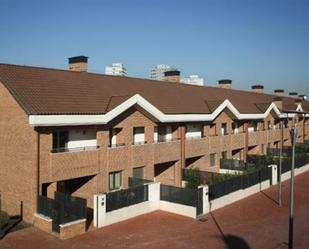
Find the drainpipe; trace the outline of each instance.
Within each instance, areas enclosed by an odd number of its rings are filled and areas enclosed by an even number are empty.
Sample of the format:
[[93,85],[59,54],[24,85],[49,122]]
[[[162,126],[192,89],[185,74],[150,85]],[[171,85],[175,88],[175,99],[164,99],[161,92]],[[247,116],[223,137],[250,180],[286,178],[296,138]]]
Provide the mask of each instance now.
[[245,164],[247,162],[248,146],[249,137],[248,130],[248,121],[245,121],[244,124],[245,140],[244,155],[244,160]]
[[305,114],[303,114],[303,143],[305,143],[305,135],[306,137],[305,128],[305,123],[306,125],[305,120],[306,122],[305,118]]
[[37,200],[40,193],[40,134],[38,130],[37,133],[37,142],[36,155],[37,159],[36,166],[37,170],[36,171],[36,179],[37,195]]
[[179,128],[180,147],[180,183],[179,183],[180,185],[183,177],[183,170],[185,167],[185,127],[182,125],[180,125]]

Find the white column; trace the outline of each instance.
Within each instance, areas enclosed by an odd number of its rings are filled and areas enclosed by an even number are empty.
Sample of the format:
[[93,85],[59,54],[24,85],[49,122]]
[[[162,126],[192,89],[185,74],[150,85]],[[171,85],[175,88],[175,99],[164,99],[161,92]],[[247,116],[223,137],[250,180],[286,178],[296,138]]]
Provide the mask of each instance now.
[[104,226],[105,219],[106,215],[106,194],[95,194],[94,197],[94,227],[99,227],[97,228]]

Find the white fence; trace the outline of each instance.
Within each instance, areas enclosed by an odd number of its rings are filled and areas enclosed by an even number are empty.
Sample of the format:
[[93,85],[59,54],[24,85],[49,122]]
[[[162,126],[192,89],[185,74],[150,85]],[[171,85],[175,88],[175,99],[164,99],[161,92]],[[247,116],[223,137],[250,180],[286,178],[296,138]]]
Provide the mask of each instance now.
[[[160,183],[148,183],[148,200],[140,203],[108,212],[106,212],[106,194],[96,194],[94,197],[94,227],[102,227],[128,219],[157,210],[161,210],[174,213],[192,218],[196,218],[196,207],[167,201],[160,200]],[[225,206],[259,192],[268,188],[272,185],[277,184],[277,165],[270,165],[272,172],[271,180],[269,179],[247,188],[238,190],[213,200],[209,201],[208,186],[200,186],[203,190],[203,213],[206,214],[217,209]],[[309,164],[308,164],[300,168],[295,168],[295,175],[298,175],[309,170]],[[289,179],[291,172],[289,171],[282,175],[282,181]]]
[[[96,194],[94,197],[94,227],[102,227],[122,221],[144,214],[157,210],[161,210],[185,216],[192,218],[196,218],[196,207],[181,204],[167,201],[160,200],[160,183],[148,183],[148,200],[137,204],[122,208],[108,212],[106,212],[106,194]],[[203,186],[203,193],[206,193],[206,186]],[[203,211],[207,211],[203,207]]]

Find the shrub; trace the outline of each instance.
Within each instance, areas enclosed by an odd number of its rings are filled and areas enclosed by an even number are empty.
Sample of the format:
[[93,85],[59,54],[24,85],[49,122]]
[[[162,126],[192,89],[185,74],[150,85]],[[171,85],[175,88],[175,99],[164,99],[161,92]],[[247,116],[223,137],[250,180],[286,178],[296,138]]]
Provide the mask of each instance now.
[[186,188],[195,189],[199,188],[198,187],[201,183],[201,173],[199,169],[197,168],[192,169],[188,170],[187,181]]

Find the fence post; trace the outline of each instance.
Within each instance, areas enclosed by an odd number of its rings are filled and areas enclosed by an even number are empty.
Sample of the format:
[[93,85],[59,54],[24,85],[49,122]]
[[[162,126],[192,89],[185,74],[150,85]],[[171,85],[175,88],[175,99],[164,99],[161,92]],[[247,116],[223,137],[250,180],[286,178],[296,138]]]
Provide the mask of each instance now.
[[158,182],[154,182],[156,183],[149,183],[148,186],[148,201],[154,202],[158,202],[158,206],[159,205],[160,197],[160,183]]
[[94,216],[93,214],[94,220],[94,227],[99,227],[97,228],[104,226],[106,214],[106,194],[95,194],[94,197]]
[[271,182],[271,185],[275,185],[277,184],[278,176],[278,172],[277,167],[278,169],[277,165],[273,164],[274,165],[270,165],[267,167],[271,168],[271,180],[270,178]]
[[197,188],[203,188],[203,214],[209,213],[210,209],[209,202],[209,189],[208,185],[202,185]]

